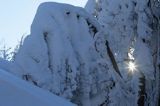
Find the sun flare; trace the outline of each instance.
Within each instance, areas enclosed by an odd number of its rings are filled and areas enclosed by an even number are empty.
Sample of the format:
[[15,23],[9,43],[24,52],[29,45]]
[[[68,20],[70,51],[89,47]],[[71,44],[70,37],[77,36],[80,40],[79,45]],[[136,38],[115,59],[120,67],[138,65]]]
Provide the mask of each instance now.
[[129,62],[128,67],[129,70],[133,72],[135,71],[137,66],[136,65],[134,62]]

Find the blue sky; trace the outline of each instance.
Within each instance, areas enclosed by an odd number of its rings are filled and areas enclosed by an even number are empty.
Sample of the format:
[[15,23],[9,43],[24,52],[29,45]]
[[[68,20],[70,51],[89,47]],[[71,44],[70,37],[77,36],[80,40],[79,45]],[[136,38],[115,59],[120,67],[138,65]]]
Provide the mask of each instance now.
[[36,12],[38,5],[43,2],[49,1],[65,3],[72,4],[78,6],[84,7],[85,3],[86,5],[87,0],[1,0],[0,7],[0,14],[1,12],[0,19],[0,26],[1,24],[0,33],[0,45],[4,44],[4,42],[7,46],[14,47],[20,39],[22,35],[26,35],[29,34],[30,28],[30,26],[32,22]]

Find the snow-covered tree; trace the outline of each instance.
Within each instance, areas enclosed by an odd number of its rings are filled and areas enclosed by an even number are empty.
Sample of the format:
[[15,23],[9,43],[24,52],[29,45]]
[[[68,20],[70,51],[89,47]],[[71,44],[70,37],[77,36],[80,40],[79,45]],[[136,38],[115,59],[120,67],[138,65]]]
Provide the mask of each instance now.
[[[159,37],[159,34],[152,33],[159,30],[157,26],[155,30],[152,26],[159,24],[155,21],[154,16],[159,17],[160,12],[159,11],[159,5],[158,7],[159,1],[157,0],[111,0],[113,1],[107,0],[89,0],[86,6],[86,8],[90,14],[94,15],[97,19],[106,32],[105,31],[106,38],[109,42],[114,53],[119,67],[123,77],[126,87],[122,88],[122,87],[115,87],[115,91],[110,91],[111,95],[111,104],[116,105],[127,105],[127,106],[131,104],[135,106],[136,104],[141,105],[155,105],[158,99],[153,96],[159,94],[157,90],[152,89],[155,84],[157,85],[156,89],[159,89],[158,84],[159,86],[159,78],[157,78],[159,75],[159,70],[155,73],[154,65],[158,66],[157,63],[153,63],[153,55],[152,48],[150,44],[158,38],[153,38],[153,36]],[[156,2],[157,7],[153,6],[152,2]],[[136,70],[136,72],[128,73],[129,70],[132,71]],[[157,79],[156,83],[152,83],[155,82],[155,74]],[[122,93],[117,91],[120,89],[122,89]],[[156,57],[156,62],[159,57]],[[159,45],[157,43],[153,45]],[[123,104],[119,104],[123,101]],[[123,91],[128,91],[124,93]],[[153,10],[154,7],[154,12]]]
[[[87,13],[83,8],[71,6],[72,5],[53,3],[49,2],[41,4],[39,7],[31,27],[31,34],[24,39],[23,46],[20,42],[20,49],[16,54],[13,61],[8,69],[13,73],[37,86],[47,90],[55,94],[65,98],[81,106],[102,106],[106,105],[113,106],[134,106],[138,105],[140,106],[147,105],[151,106],[158,105],[160,94],[160,74],[159,70],[160,66],[160,31],[160,24],[159,17],[160,19],[159,6],[160,2],[157,0],[88,0],[86,7]],[[2,67],[1,61],[0,59],[0,67]],[[5,64],[3,67],[7,67]]]
[[8,71],[10,70],[10,62],[8,61],[11,61],[12,57],[12,52],[11,47],[10,49],[7,45],[6,47],[6,44],[2,44],[4,43],[0,44],[0,69],[4,69]]
[[0,46],[0,58],[4,59],[5,60],[11,60],[12,59],[12,55],[11,48],[6,46],[5,43],[2,47],[0,44],[1,48]]
[[102,58],[101,53],[103,52],[98,52],[98,50],[105,50],[105,46],[99,47],[102,45],[105,45],[104,38],[104,33],[101,27],[94,17],[89,14],[82,8],[64,4],[50,3],[44,3],[39,6],[38,10],[31,27],[31,34],[25,38],[23,45],[15,57],[14,66],[12,69],[12,72],[20,76],[24,79],[44,89],[48,90],[53,93],[68,99],[75,103],[79,105],[88,106],[95,106],[99,105],[103,103],[107,100],[107,96],[109,88],[113,86],[113,81],[109,78],[112,78],[110,72],[112,70],[111,63],[106,55],[105,55],[108,60]]
[[154,89],[155,87],[154,91],[156,91],[151,95],[154,96],[153,100],[152,100],[154,104],[154,101],[156,105],[160,105],[160,1],[158,0],[150,0],[149,5],[151,9],[152,17],[152,25],[151,23],[152,29],[151,45],[151,47],[150,45],[152,52],[153,61],[155,73],[155,80],[157,81],[152,82],[153,86],[155,86]]
[[18,44],[17,44],[12,52],[12,57],[11,61],[15,61],[14,60],[19,50],[22,46],[23,45],[24,37],[26,35],[23,35],[20,40],[19,42],[18,40]]

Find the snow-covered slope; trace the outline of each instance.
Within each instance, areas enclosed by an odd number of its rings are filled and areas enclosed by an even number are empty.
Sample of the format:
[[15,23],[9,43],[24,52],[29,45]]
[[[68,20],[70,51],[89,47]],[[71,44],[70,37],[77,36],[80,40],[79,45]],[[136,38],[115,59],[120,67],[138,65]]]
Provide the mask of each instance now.
[[11,74],[5,71],[0,69],[0,106],[75,106],[75,105],[65,100],[64,99],[54,95],[49,92],[43,90],[28,83],[19,78],[18,78]]

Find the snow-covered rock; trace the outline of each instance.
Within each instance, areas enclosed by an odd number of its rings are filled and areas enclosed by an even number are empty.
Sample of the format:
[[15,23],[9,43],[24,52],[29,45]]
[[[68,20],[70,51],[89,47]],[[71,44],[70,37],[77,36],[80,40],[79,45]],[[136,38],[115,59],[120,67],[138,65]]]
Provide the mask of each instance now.
[[41,89],[28,83],[28,82],[21,80],[23,79],[18,78],[11,74],[6,71],[0,69],[0,106],[76,106],[68,101],[64,100],[64,99],[57,96]]

